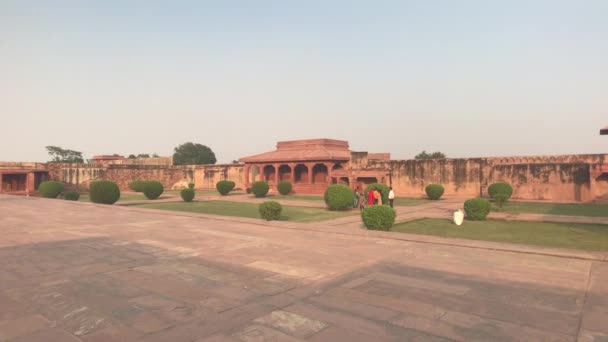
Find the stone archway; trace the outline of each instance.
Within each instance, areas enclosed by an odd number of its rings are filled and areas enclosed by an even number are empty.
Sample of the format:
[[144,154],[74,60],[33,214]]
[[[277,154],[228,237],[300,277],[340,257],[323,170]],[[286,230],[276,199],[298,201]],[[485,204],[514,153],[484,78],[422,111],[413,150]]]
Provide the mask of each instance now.
[[276,171],[274,166],[270,165],[266,165],[265,167],[264,165],[263,172],[264,180],[267,182],[274,182],[275,178],[275,175]]
[[328,169],[326,165],[324,164],[315,164],[312,170],[312,183],[318,184],[319,183],[324,184],[322,183],[327,183]]
[[299,164],[295,166],[294,171],[294,183],[306,183],[308,180],[308,169],[306,165],[302,164]]
[[278,172],[279,177],[279,181],[288,181],[293,182],[293,180],[291,178],[291,167],[288,165],[284,164],[279,167]]

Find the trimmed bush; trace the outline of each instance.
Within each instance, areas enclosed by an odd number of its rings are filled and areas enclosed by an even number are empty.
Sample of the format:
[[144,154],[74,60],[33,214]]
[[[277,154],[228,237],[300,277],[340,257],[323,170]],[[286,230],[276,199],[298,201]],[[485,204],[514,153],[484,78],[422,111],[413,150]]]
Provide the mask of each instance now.
[[361,213],[362,220],[367,229],[388,231],[393,225],[395,221],[396,214],[394,209],[388,206],[382,205],[378,205],[376,206],[370,206],[363,209]]
[[70,191],[72,192],[65,192],[63,196],[65,200],[74,201],[78,201],[80,196],[81,195],[77,192],[76,192]]
[[102,180],[98,181],[94,181],[90,183],[89,192],[91,202],[95,203],[104,204],[113,204],[119,200],[120,196],[120,192],[119,188],[115,182],[109,181]]
[[188,183],[188,188],[190,189],[194,189],[195,187],[195,183]]
[[277,188],[278,192],[282,195],[288,195],[292,190],[292,186],[291,182],[287,181],[282,181],[278,183]]
[[249,194],[253,193],[252,192],[252,191],[251,187],[247,187],[246,189],[246,193]]
[[259,198],[261,197],[265,197],[267,194],[269,190],[269,186],[267,182],[263,181],[256,181],[252,186],[251,190],[254,195]]
[[47,198],[57,198],[57,197],[64,189],[64,185],[62,182],[54,181],[43,181],[45,182],[41,182],[38,189],[42,197]]
[[477,221],[481,221],[485,220],[490,211],[490,203],[487,199],[479,198],[473,198],[465,201],[464,205],[464,209],[466,214],[466,218],[470,220]]
[[265,219],[268,221],[275,220],[279,220],[281,216],[282,210],[282,206],[278,202],[272,201],[267,201],[259,204],[259,211],[261,218]]
[[188,188],[181,190],[180,195],[184,202],[191,202],[195,196],[195,191],[191,188]]
[[146,181],[144,184],[143,188],[143,192],[147,199],[153,200],[159,198],[162,193],[163,193],[164,189],[163,184],[158,181]]
[[494,199],[500,208],[502,208],[503,204],[507,202],[511,196],[513,192],[513,188],[509,183],[503,182],[492,183],[488,188],[488,193],[492,199]]
[[129,188],[134,191],[137,192],[143,192],[143,188],[146,181],[139,180],[135,180],[130,183],[129,184]]
[[217,183],[216,186],[217,191],[223,196],[228,195],[229,192],[233,190],[235,186],[235,182],[228,180],[222,180]]
[[442,196],[444,192],[444,187],[440,184],[430,184],[425,187],[425,191],[427,195],[427,197],[431,200],[439,200]]
[[324,195],[324,199],[327,206],[329,210],[335,211],[340,210],[346,210],[352,208],[354,201],[354,194],[353,190],[349,187],[345,185],[339,184],[335,184],[329,186],[326,190]]

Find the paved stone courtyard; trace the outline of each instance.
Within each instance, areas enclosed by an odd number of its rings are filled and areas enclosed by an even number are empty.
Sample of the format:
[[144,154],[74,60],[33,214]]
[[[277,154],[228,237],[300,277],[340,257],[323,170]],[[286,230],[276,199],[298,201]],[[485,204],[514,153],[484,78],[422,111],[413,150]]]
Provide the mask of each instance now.
[[0,195],[0,341],[434,341],[608,341],[608,262],[406,241],[377,236],[340,234],[338,225],[328,232],[318,230],[325,223],[293,224],[289,228],[253,222],[167,214],[137,209]]

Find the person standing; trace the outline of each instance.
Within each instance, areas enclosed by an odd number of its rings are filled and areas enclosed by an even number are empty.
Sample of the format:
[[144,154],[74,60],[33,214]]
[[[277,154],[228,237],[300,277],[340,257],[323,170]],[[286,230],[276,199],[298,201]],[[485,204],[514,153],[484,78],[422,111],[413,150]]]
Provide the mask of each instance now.
[[368,191],[367,197],[368,202],[368,206],[370,206],[374,205],[375,199],[375,191],[372,189]]
[[395,194],[392,187],[388,188],[390,189],[388,197],[390,206],[392,209],[393,207],[394,202]]
[[375,204],[378,205],[382,205],[382,197],[380,192],[376,189],[374,191],[374,196]]

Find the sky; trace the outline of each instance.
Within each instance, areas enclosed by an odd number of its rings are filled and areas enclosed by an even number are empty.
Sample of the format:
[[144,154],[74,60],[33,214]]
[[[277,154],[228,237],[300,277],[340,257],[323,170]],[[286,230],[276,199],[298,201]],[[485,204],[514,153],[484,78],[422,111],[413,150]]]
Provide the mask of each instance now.
[[310,138],[348,139],[352,151],[390,152],[394,159],[409,159],[421,151],[442,151],[449,157],[465,157],[595,153],[608,153],[608,137],[598,135],[608,121],[608,0],[522,0],[316,1],[235,1],[46,1],[0,0],[0,161],[48,161],[45,146],[52,145],[82,151],[86,158],[100,154],[172,154],[175,146],[190,141],[210,146],[221,163],[274,149],[277,141]]

